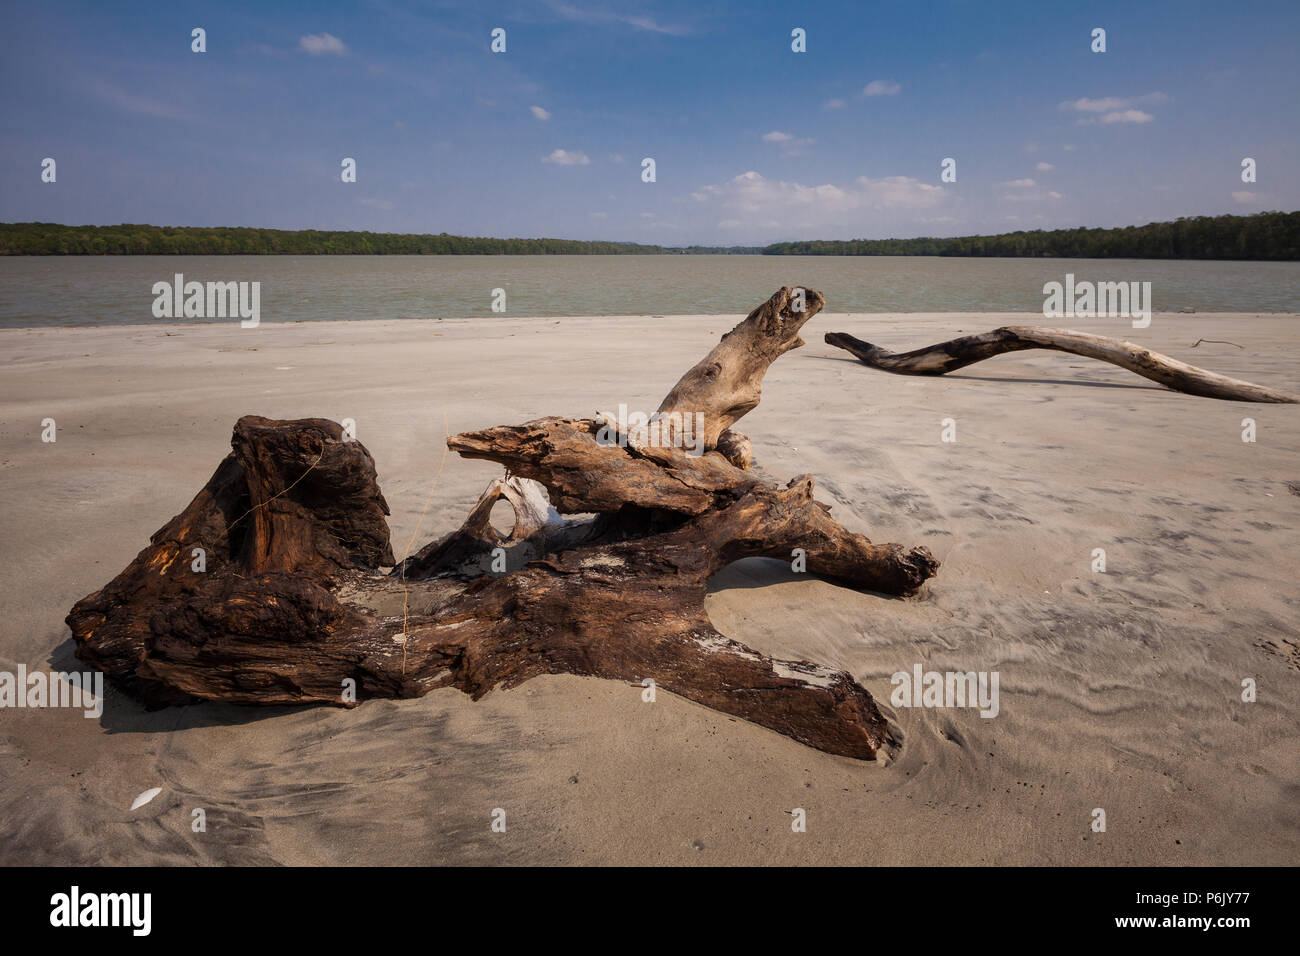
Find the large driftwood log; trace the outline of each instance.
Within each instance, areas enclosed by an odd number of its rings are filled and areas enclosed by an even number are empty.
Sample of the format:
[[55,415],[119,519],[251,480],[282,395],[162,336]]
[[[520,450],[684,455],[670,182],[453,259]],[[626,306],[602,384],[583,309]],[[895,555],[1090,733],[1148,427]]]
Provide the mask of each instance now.
[[967,336],[904,353],[893,353],[845,333],[825,333],[825,341],[852,354],[869,367],[898,374],[921,375],[940,375],[1002,354],[1029,349],[1050,349],[1099,360],[1124,368],[1176,391],[1226,400],[1268,403],[1297,403],[1300,397],[1207,371],[1126,341],[1065,329],[1034,327],[1004,327],[985,333]]
[[[750,555],[788,559],[802,548],[808,569],[854,586],[894,594],[912,593],[937,571],[926,549],[877,544],[840,526],[814,497],[809,475],[779,487],[728,461],[722,450],[749,446],[730,426],[758,403],[761,380],[770,362],[801,343],[797,332],[823,302],[809,290],[806,313],[794,311],[792,289],[782,289],[737,326],[665,398],[659,415],[704,415],[707,452],[695,455],[683,448],[675,425],[657,434],[612,434],[609,422],[555,418],[455,435],[447,445],[464,456],[499,461],[509,473],[489,486],[461,528],[394,566],[384,503],[370,454],[333,422],[242,418],[235,426],[231,453],[188,507],[156,534],[132,564],[101,590],[77,602],[68,617],[79,655],[154,707],[205,698],[253,704],[326,703],[349,705],[373,697],[412,697],[449,685],[477,697],[538,675],[565,673],[646,682],[834,754],[871,760],[888,730],[871,697],[849,674],[810,663],[770,659],[717,632],[704,610],[707,581],[730,562]],[[499,499],[511,502],[517,520],[506,536],[490,526],[490,510]]]

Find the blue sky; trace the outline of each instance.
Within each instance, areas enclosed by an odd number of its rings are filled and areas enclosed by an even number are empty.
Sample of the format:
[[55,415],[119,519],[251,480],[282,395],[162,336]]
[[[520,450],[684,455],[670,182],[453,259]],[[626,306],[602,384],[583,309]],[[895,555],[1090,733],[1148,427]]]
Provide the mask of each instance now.
[[[683,3],[576,0],[458,3],[363,0],[353,3],[6,3],[0,33],[0,69],[6,104],[0,126],[0,221],[349,229],[731,245],[798,239],[972,234],[1031,228],[1127,225],[1191,215],[1300,209],[1300,3],[1097,3],[1009,2]],[[40,182],[42,158],[57,159],[57,183]],[[357,183],[340,182],[342,158],[357,159]],[[207,53],[190,52],[193,27],[206,29]],[[957,182],[939,181],[944,157],[957,159]],[[1242,158],[1257,160],[1258,182],[1241,182]],[[506,29],[506,53],[490,53],[490,32]],[[806,30],[807,53],[791,52],[791,29]],[[1107,30],[1105,54],[1089,50],[1094,27]],[[657,182],[641,182],[642,158],[655,158]]]

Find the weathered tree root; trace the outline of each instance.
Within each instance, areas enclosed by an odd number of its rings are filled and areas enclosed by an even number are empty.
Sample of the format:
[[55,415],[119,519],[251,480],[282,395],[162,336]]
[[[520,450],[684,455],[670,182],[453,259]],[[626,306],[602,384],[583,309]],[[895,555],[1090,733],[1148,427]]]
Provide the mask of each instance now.
[[[758,403],[761,378],[773,359],[802,343],[796,332],[824,301],[809,290],[806,313],[793,313],[791,289],[782,289],[740,324],[670,392],[659,412],[704,412],[708,450],[700,456],[629,435],[612,442],[604,422],[555,418],[461,434],[447,440],[451,450],[504,463],[510,476],[491,483],[461,528],[393,569],[385,504],[369,452],[328,420],[274,421],[247,415],[235,425],[231,454],[187,508],[152,537],[152,542],[113,582],[77,603],[67,617],[80,657],[155,707],[205,698],[253,704],[324,703],[348,705],[372,697],[414,697],[450,685],[478,699],[495,687],[512,687],[536,675],[567,673],[648,683],[833,754],[872,760],[887,728],[869,694],[846,673],[805,662],[770,659],[717,632],[703,607],[709,578],[735,559],[762,555],[788,560],[802,548],[808,569],[854,586],[900,595],[913,592],[935,573],[938,564],[926,549],[876,544],[841,527],[814,498],[812,477],[802,475],[781,488],[729,462],[720,449],[742,445],[730,426]],[[500,535],[487,520],[498,499],[511,502],[517,517],[510,535]]]
[[825,341],[852,354],[869,367],[898,374],[919,375],[940,375],[1001,354],[1036,348],[1055,350],[1103,361],[1124,368],[1176,391],[1225,400],[1267,403],[1298,403],[1300,397],[1207,371],[1123,340],[1093,335],[1072,330],[1037,327],[1003,327],[990,332],[962,337],[906,353],[893,353],[844,333],[825,333]]

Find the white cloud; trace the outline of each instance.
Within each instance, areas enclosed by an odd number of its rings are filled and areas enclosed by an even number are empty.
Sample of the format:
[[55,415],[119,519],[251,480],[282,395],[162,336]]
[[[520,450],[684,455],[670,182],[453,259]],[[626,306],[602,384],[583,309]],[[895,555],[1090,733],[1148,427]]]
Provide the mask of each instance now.
[[596,24],[601,23],[621,23],[641,30],[675,36],[684,36],[689,32],[686,28],[673,25],[663,25],[648,17],[619,13],[595,7],[581,8],[568,3],[552,1],[547,4],[562,18],[577,22]]
[[608,219],[607,213],[603,212],[593,212],[589,214],[589,217],[594,220],[600,221]]
[[542,158],[542,162],[561,166],[590,165],[590,159],[586,154],[579,151],[569,151],[562,149],[556,149],[548,156]]
[[723,216],[717,226],[730,230],[781,230],[785,232],[836,227],[861,228],[865,213],[874,211],[927,209],[948,201],[948,193],[940,186],[923,183],[911,177],[898,176],[875,179],[860,177],[844,187],[828,184],[808,186],[795,182],[768,180],[756,171],[748,171],[724,183],[706,186],[690,195],[705,208],[715,205]]
[[163,102],[128,92],[101,80],[94,80],[92,88],[93,94],[116,108],[131,113],[168,119],[187,120],[192,118],[187,112]]
[[816,140],[807,138],[796,138],[793,134],[783,133],[779,130],[772,130],[771,133],[763,133],[763,143],[777,143],[781,148],[781,156],[803,156],[803,147],[813,146]]
[[901,90],[901,85],[893,81],[879,80],[873,80],[864,88],[861,95],[867,97],[886,95],[897,95]]
[[1061,109],[1076,111],[1093,112],[1100,112],[1122,108],[1128,105],[1130,101],[1126,99],[1112,97],[1099,99],[1081,98],[1077,100],[1064,102],[1059,105]]
[[1249,204],[1255,202],[1257,196],[1253,191],[1235,191],[1231,194],[1233,199],[1237,202],[1243,204]]
[[545,121],[550,119],[552,115],[549,111],[539,106],[534,105],[529,107],[532,114],[535,118],[541,121]]
[[1044,172],[1053,170],[1055,168],[1052,163],[1044,162],[1038,162],[1035,167],[1037,171]]
[[1060,192],[1041,189],[1034,179],[1020,179],[1001,183],[1000,186],[1013,188],[1018,191],[1004,194],[999,197],[1000,201],[1017,203],[1024,202],[1041,202],[1049,199],[1059,199],[1064,198]]
[[797,138],[791,134],[780,131],[773,131],[762,135],[763,142],[779,144],[782,156],[799,156],[804,154],[804,147],[811,145],[815,140],[811,138]]
[[1117,123],[1132,124],[1141,124],[1150,122],[1154,120],[1154,116],[1144,111],[1135,109],[1107,113],[1098,118],[1079,119],[1078,125],[1085,125],[1090,123],[1111,124]]
[[340,39],[328,33],[303,35],[299,41],[299,47],[308,53],[314,55],[323,55],[327,54],[342,55],[346,52],[346,47]]
[[1060,109],[1081,112],[1103,113],[1122,110],[1139,105],[1159,105],[1167,102],[1168,98],[1163,92],[1153,92],[1140,96],[1127,98],[1111,97],[1092,99],[1087,97],[1071,101],[1061,102]]
[[1060,109],[1068,111],[1089,114],[1102,114],[1085,116],[1077,120],[1076,125],[1144,124],[1153,121],[1155,117],[1151,113],[1135,108],[1140,105],[1146,106],[1164,104],[1168,99],[1167,95],[1158,91],[1135,97],[1080,98],[1076,100],[1061,102]]
[[822,107],[823,110],[831,110],[844,108],[846,104],[844,100],[839,98],[832,98],[825,102]]
[[610,161],[616,164],[620,164],[625,161],[625,157],[621,154],[612,154],[608,157]]

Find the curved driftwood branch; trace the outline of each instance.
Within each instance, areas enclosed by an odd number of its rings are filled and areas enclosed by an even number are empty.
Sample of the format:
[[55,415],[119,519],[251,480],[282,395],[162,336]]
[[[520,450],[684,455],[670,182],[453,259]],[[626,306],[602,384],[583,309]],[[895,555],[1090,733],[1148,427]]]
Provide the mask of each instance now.
[[[115,580],[77,603],[67,617],[80,656],[153,707],[202,699],[258,704],[330,703],[348,706],[373,697],[414,697],[448,685],[476,697],[539,675],[566,673],[649,683],[834,754],[871,760],[888,730],[870,695],[848,673],[806,662],[774,660],[722,635],[709,622],[704,603],[709,579],[730,562],[755,555],[788,560],[801,548],[808,569],[854,586],[902,596],[918,589],[939,566],[926,549],[878,544],[840,526],[814,497],[810,475],[777,486],[730,462],[728,454],[749,460],[749,442],[729,426],[757,404],[762,376],[775,358],[802,343],[796,332],[824,300],[809,289],[807,315],[789,309],[797,297],[787,287],[744,320],[675,387],[660,412],[704,413],[713,450],[693,454],[679,431],[617,436],[606,421],[554,418],[460,434],[447,439],[452,451],[505,464],[509,475],[491,482],[461,527],[393,569],[386,507],[369,453],[333,422],[241,418],[234,428],[231,453],[196,497]],[[512,531],[503,535],[490,524],[491,508],[502,500],[516,511]]]
[[1060,351],[1106,362],[1124,368],[1176,391],[1225,400],[1268,403],[1298,403],[1300,397],[1207,371],[1126,341],[1065,329],[1034,327],[1004,327],[986,333],[967,336],[904,353],[894,353],[844,333],[826,333],[825,341],[852,354],[869,367],[898,374],[921,375],[940,375],[1005,353],[1038,348]]

